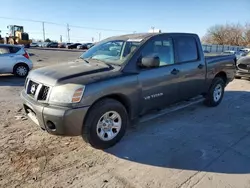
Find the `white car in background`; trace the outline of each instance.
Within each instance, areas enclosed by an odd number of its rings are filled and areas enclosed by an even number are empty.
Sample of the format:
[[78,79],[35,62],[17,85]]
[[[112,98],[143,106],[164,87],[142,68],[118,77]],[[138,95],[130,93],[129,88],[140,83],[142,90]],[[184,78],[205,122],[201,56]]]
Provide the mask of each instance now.
[[31,42],[30,47],[39,47],[38,43],[32,43]]
[[240,49],[239,51],[247,53],[250,52],[250,48],[242,48],[244,49]]
[[17,76],[22,77],[26,77],[31,69],[32,69],[33,65],[32,61],[28,58],[30,58],[29,55],[24,48],[24,47],[16,45],[0,44],[0,74],[7,73],[11,73]]

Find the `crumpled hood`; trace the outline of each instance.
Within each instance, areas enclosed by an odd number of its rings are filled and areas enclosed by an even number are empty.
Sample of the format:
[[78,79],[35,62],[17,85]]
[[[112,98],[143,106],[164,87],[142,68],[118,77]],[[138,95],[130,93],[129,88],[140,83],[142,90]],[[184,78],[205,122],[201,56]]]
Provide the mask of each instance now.
[[238,59],[237,64],[243,64],[250,65],[250,56],[246,56],[244,57],[240,57],[242,58]]
[[56,65],[50,66],[45,67],[34,70],[33,70],[29,73],[28,78],[34,81],[50,86],[54,86],[61,82],[67,82],[67,80],[71,80],[78,77],[86,76],[90,75],[93,76],[96,74],[104,72],[108,72],[113,70],[113,67],[105,64],[103,63],[98,63],[94,61],[90,63],[87,63],[83,60],[77,60],[73,62],[64,63]]

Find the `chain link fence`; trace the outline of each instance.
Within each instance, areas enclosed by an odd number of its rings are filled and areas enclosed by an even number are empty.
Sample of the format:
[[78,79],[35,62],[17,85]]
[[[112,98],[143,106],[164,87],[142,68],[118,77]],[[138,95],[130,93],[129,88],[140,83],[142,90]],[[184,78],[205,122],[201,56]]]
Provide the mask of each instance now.
[[242,46],[238,46],[222,45],[217,45],[207,44],[203,44],[202,47],[204,52],[215,53],[219,53],[229,50],[235,51],[239,51],[241,49],[246,47]]

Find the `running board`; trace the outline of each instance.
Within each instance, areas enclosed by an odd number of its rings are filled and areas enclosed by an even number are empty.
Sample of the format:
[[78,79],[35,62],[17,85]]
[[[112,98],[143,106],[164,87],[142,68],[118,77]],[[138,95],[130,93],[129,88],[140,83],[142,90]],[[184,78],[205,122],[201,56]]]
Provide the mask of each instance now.
[[199,96],[190,99],[186,101],[180,102],[173,105],[167,107],[161,110],[154,113],[148,114],[140,118],[139,123],[141,123],[146,122],[159,117],[165,115],[170,114],[168,113],[174,112],[187,107],[201,102],[205,99],[204,98],[203,96]]

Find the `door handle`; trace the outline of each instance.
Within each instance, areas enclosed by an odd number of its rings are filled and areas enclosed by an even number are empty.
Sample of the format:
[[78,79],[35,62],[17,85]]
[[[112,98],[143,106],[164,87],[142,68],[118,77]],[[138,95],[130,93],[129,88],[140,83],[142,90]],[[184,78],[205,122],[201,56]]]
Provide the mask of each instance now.
[[198,67],[200,69],[201,69],[205,66],[203,64],[199,64]]
[[171,74],[175,75],[179,73],[180,71],[179,70],[174,68],[171,72]]

